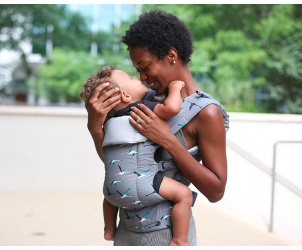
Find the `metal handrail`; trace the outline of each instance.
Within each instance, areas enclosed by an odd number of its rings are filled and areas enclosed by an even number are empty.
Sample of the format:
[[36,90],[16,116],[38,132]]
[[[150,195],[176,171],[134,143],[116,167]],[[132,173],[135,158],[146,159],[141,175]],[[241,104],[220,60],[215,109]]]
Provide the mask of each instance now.
[[272,190],[271,209],[271,214],[269,231],[272,232],[273,228],[273,223],[274,207],[275,189],[275,183],[276,179],[283,184],[286,183],[286,185],[285,186],[289,188],[292,191],[301,197],[302,197],[302,190],[290,182],[286,179],[282,177],[283,179],[281,182],[280,179],[277,179],[276,168],[276,155],[277,145],[281,143],[302,143],[302,141],[277,141],[274,145],[273,161],[272,178]]
[[234,150],[236,152],[257,167],[263,171],[271,176],[272,176],[272,189],[271,210],[270,223],[269,227],[269,231],[272,232],[273,228],[273,221],[274,205],[275,187],[275,183],[276,179],[278,181],[287,188],[302,198],[302,189],[301,189],[285,178],[280,175],[279,176],[276,172],[276,154],[277,144],[284,143],[302,143],[302,141],[279,141],[274,144],[273,164],[273,168],[272,169],[252,155],[233,142],[228,139],[227,138],[226,144],[227,142],[227,146]]

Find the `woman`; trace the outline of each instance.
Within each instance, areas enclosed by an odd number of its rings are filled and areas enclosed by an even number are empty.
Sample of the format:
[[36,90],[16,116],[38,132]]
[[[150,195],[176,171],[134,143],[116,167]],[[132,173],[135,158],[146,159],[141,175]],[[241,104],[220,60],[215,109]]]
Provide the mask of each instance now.
[[[227,167],[225,133],[225,127],[220,108],[216,105],[210,104],[201,111],[175,135],[171,134],[167,120],[162,120],[143,104],[140,109],[132,108],[130,123],[147,137],[162,147],[161,158],[165,160],[171,157],[188,180],[187,185],[191,182],[210,202],[217,202],[223,197],[227,178]],[[157,95],[167,94],[168,83],[174,80],[180,80],[186,83],[181,92],[182,99],[194,94],[197,90],[201,91],[194,81],[187,64],[193,51],[192,38],[190,32],[184,23],[175,16],[161,11],[152,11],[142,14],[136,22],[130,26],[122,40],[128,47],[130,57],[134,66],[140,74],[140,79],[150,85],[152,90],[155,90]],[[103,151],[100,143],[103,139],[98,132],[102,129],[102,125],[109,110],[118,104],[119,100],[118,96],[106,99],[114,93],[114,89],[105,96],[97,99],[98,94],[103,87],[100,85],[90,100],[87,108],[88,112],[88,128],[94,140],[98,154],[103,160]],[[172,237],[171,229],[165,229],[144,233],[136,233],[126,230],[120,222],[115,237],[115,245],[168,245]],[[196,245],[196,231],[193,217],[191,217],[188,239],[192,245]],[[199,147],[202,163],[194,158],[187,150],[197,145]],[[169,177],[174,177],[175,170],[168,170],[163,173]]]

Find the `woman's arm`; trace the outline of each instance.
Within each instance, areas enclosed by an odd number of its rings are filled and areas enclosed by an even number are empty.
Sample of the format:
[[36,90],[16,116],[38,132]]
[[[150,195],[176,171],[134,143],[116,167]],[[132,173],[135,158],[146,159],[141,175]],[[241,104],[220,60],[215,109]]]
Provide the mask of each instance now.
[[[209,105],[196,115],[182,130],[186,136],[187,142],[189,148],[198,145],[202,156],[202,164],[195,160],[171,132],[168,125],[167,121],[161,119],[143,104],[138,107],[143,111],[133,108],[131,115],[134,118],[129,121],[146,136],[151,140],[165,148],[170,154],[175,162],[184,174],[193,184],[197,189],[207,197],[210,202],[215,202],[219,200],[223,197],[226,183],[227,175],[226,146],[225,139],[225,132],[223,120],[220,110],[216,105]],[[138,124],[134,121],[138,120],[138,115],[143,120]]]
[[98,86],[94,91],[86,107],[88,114],[88,122],[87,126],[90,133],[94,141],[95,147],[98,154],[102,161],[104,161],[104,149],[102,145],[104,137],[104,133],[102,128],[106,117],[109,111],[113,108],[120,103],[120,95],[112,97],[111,96],[120,89],[112,89],[108,91],[104,94],[98,98],[97,98],[101,90],[107,86],[108,86],[108,83],[103,83]]

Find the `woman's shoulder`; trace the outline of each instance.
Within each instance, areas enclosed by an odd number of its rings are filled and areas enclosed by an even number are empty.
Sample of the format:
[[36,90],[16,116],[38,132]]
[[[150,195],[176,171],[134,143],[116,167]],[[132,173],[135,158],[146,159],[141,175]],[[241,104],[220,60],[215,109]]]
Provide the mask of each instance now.
[[[197,123],[202,122],[203,126],[205,126],[205,124],[210,124],[213,122],[218,122],[223,121],[227,126],[228,128],[228,117],[229,117],[226,111],[222,105],[214,98],[206,92],[200,91],[197,90],[196,93],[195,93],[188,97],[188,99],[192,99],[196,101],[196,102],[192,103],[191,101],[187,101],[192,104],[190,105],[195,104],[200,108],[200,110],[193,119],[193,124],[195,120]],[[197,127],[201,124],[196,124]]]
[[224,123],[220,108],[215,104],[210,104],[205,107],[189,122],[191,129],[196,131],[201,130],[210,129],[214,127],[216,123],[223,125]]
[[221,117],[221,112],[220,107],[213,103],[214,104],[210,104],[203,108],[203,109],[196,115],[202,119],[213,119],[219,117]]

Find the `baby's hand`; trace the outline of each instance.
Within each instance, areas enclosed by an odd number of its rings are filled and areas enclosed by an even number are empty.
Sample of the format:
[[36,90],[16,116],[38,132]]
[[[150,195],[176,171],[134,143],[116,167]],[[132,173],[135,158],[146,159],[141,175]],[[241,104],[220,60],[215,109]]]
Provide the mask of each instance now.
[[185,83],[184,82],[179,80],[174,80],[176,81],[171,81],[168,86],[169,89],[174,88],[178,88],[180,91],[185,85]]

